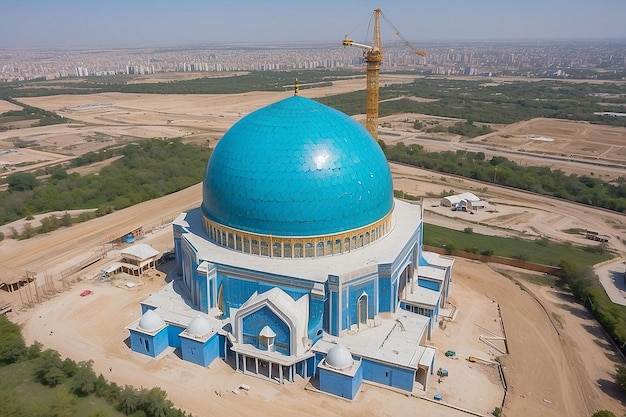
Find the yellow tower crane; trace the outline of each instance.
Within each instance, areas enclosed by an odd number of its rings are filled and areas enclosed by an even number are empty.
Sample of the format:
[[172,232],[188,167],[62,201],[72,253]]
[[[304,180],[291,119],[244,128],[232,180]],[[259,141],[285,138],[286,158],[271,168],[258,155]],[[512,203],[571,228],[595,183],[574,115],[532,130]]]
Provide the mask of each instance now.
[[366,128],[376,140],[378,137],[378,116],[379,94],[379,80],[380,66],[383,61],[382,44],[380,32],[380,16],[382,15],[386,22],[390,24],[394,30],[396,35],[400,37],[406,45],[412,49],[417,54],[424,57],[426,53],[413,47],[388,20],[385,15],[381,13],[381,9],[377,7],[374,11],[373,37],[371,46],[355,42],[346,36],[342,42],[343,47],[350,46],[364,49],[363,55],[367,64],[366,83]]

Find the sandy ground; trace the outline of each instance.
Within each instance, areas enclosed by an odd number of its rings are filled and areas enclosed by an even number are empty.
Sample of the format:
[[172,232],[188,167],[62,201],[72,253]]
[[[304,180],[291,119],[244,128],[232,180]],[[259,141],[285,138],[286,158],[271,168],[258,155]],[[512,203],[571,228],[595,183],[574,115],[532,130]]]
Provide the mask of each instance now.
[[[623,214],[617,213],[528,193],[506,189],[462,178],[445,176],[440,174],[401,165],[391,164],[394,181],[394,189],[401,190],[411,195],[427,197],[424,204],[427,222],[459,230],[469,227],[480,233],[536,238],[543,236],[555,241],[570,242],[581,245],[589,245],[595,243],[585,239],[583,235],[573,235],[565,232],[569,229],[595,230],[610,237],[609,245],[619,254],[626,254],[626,245],[623,240],[626,235],[626,219]],[[458,193],[470,191],[489,203],[484,210],[477,211],[472,214],[465,212],[453,212],[449,209],[440,205],[439,193],[451,191]]]
[[19,110],[22,108],[21,107],[14,104],[6,101],[4,100],[0,100],[0,113],[2,113],[13,110]]

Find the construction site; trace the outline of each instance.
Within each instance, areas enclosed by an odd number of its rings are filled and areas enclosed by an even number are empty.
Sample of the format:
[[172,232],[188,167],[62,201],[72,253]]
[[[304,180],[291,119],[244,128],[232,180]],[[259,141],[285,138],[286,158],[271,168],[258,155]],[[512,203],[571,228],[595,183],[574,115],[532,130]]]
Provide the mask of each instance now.
[[[456,257],[449,298],[428,344],[436,349],[434,375],[425,393],[416,395],[363,383],[354,402],[319,393],[304,377],[285,383],[275,383],[239,372],[221,360],[212,362],[208,370],[180,359],[176,349],[166,349],[157,359],[132,352],[126,326],[140,315],[139,303],[177,277],[175,261],[159,257],[175,249],[171,224],[179,214],[201,206],[202,184],[182,191],[27,240],[6,239],[0,242],[0,309],[21,326],[27,343],[39,342],[76,361],[93,360],[94,370],[119,384],[164,388],[175,405],[195,415],[233,414],[246,415],[294,413],[300,415],[416,415],[449,416],[488,415],[501,406],[505,415],[588,416],[601,409],[624,412],[624,397],[613,382],[615,364],[624,364],[624,358],[585,308],[570,295],[552,286],[534,284],[523,279],[528,271]],[[183,132],[189,141],[206,139],[225,131],[243,115],[292,94],[262,92],[215,96],[181,96],[174,102],[171,96],[108,94],[85,96],[55,96],[24,99],[27,103],[82,120],[86,126],[69,129],[63,126],[23,129],[22,136],[46,139],[62,133],[67,142],[81,141],[88,130],[117,131],[132,129],[138,135],[175,136]],[[618,255],[626,254],[622,236],[626,226],[623,215],[533,195],[391,163],[393,188],[414,195],[438,195],[453,186],[477,194],[498,206],[499,213],[482,212],[472,219],[465,213],[430,207],[424,210],[424,221],[459,230],[469,226],[492,235],[517,236],[539,235],[579,244],[589,238],[565,233],[565,229],[580,228],[604,236]],[[378,85],[382,46],[375,36],[371,46],[344,39],[343,45],[364,49],[367,66],[367,86]],[[309,98],[362,88],[363,80],[339,82],[334,86],[309,89],[306,93]],[[375,138],[378,133],[378,115],[370,117],[378,98],[369,88],[366,126]],[[184,127],[173,129],[172,120],[187,120]],[[134,251],[137,245],[147,245],[152,251]],[[1,228],[21,228],[25,220]],[[119,263],[136,267],[109,269]],[[381,76],[397,82],[403,77]],[[0,132],[0,142],[11,137]]]

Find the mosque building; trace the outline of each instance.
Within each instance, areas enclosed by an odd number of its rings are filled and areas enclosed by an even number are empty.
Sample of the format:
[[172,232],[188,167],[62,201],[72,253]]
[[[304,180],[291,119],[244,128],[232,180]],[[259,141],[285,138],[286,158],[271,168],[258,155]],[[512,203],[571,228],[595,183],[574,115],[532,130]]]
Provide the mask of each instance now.
[[341,112],[297,94],[252,112],[233,125],[217,143],[205,171],[201,207],[182,214],[173,222],[174,242],[178,277],[141,303],[142,317],[128,326],[131,348],[136,352],[156,357],[169,348],[180,349],[180,357],[204,367],[219,358],[241,372],[284,384],[299,378],[317,378],[319,391],[354,400],[362,383],[372,382],[403,391],[425,390],[434,368],[435,348],[427,345],[448,296],[453,260],[422,250],[423,208],[394,198],[390,168],[376,140],[357,122]]

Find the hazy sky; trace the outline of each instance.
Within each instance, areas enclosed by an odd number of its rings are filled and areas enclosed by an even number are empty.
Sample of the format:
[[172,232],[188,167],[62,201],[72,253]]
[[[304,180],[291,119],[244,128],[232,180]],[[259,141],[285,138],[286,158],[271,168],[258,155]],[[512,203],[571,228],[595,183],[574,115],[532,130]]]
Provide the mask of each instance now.
[[[210,43],[339,41],[348,33],[357,41],[367,40],[367,24],[374,8],[379,7],[404,36],[419,46],[419,41],[446,40],[591,39],[626,38],[626,0],[377,0],[221,0],[169,0],[9,0],[0,4],[0,48],[47,47],[115,47],[166,46]],[[381,24],[384,39],[396,38],[384,20]]]

